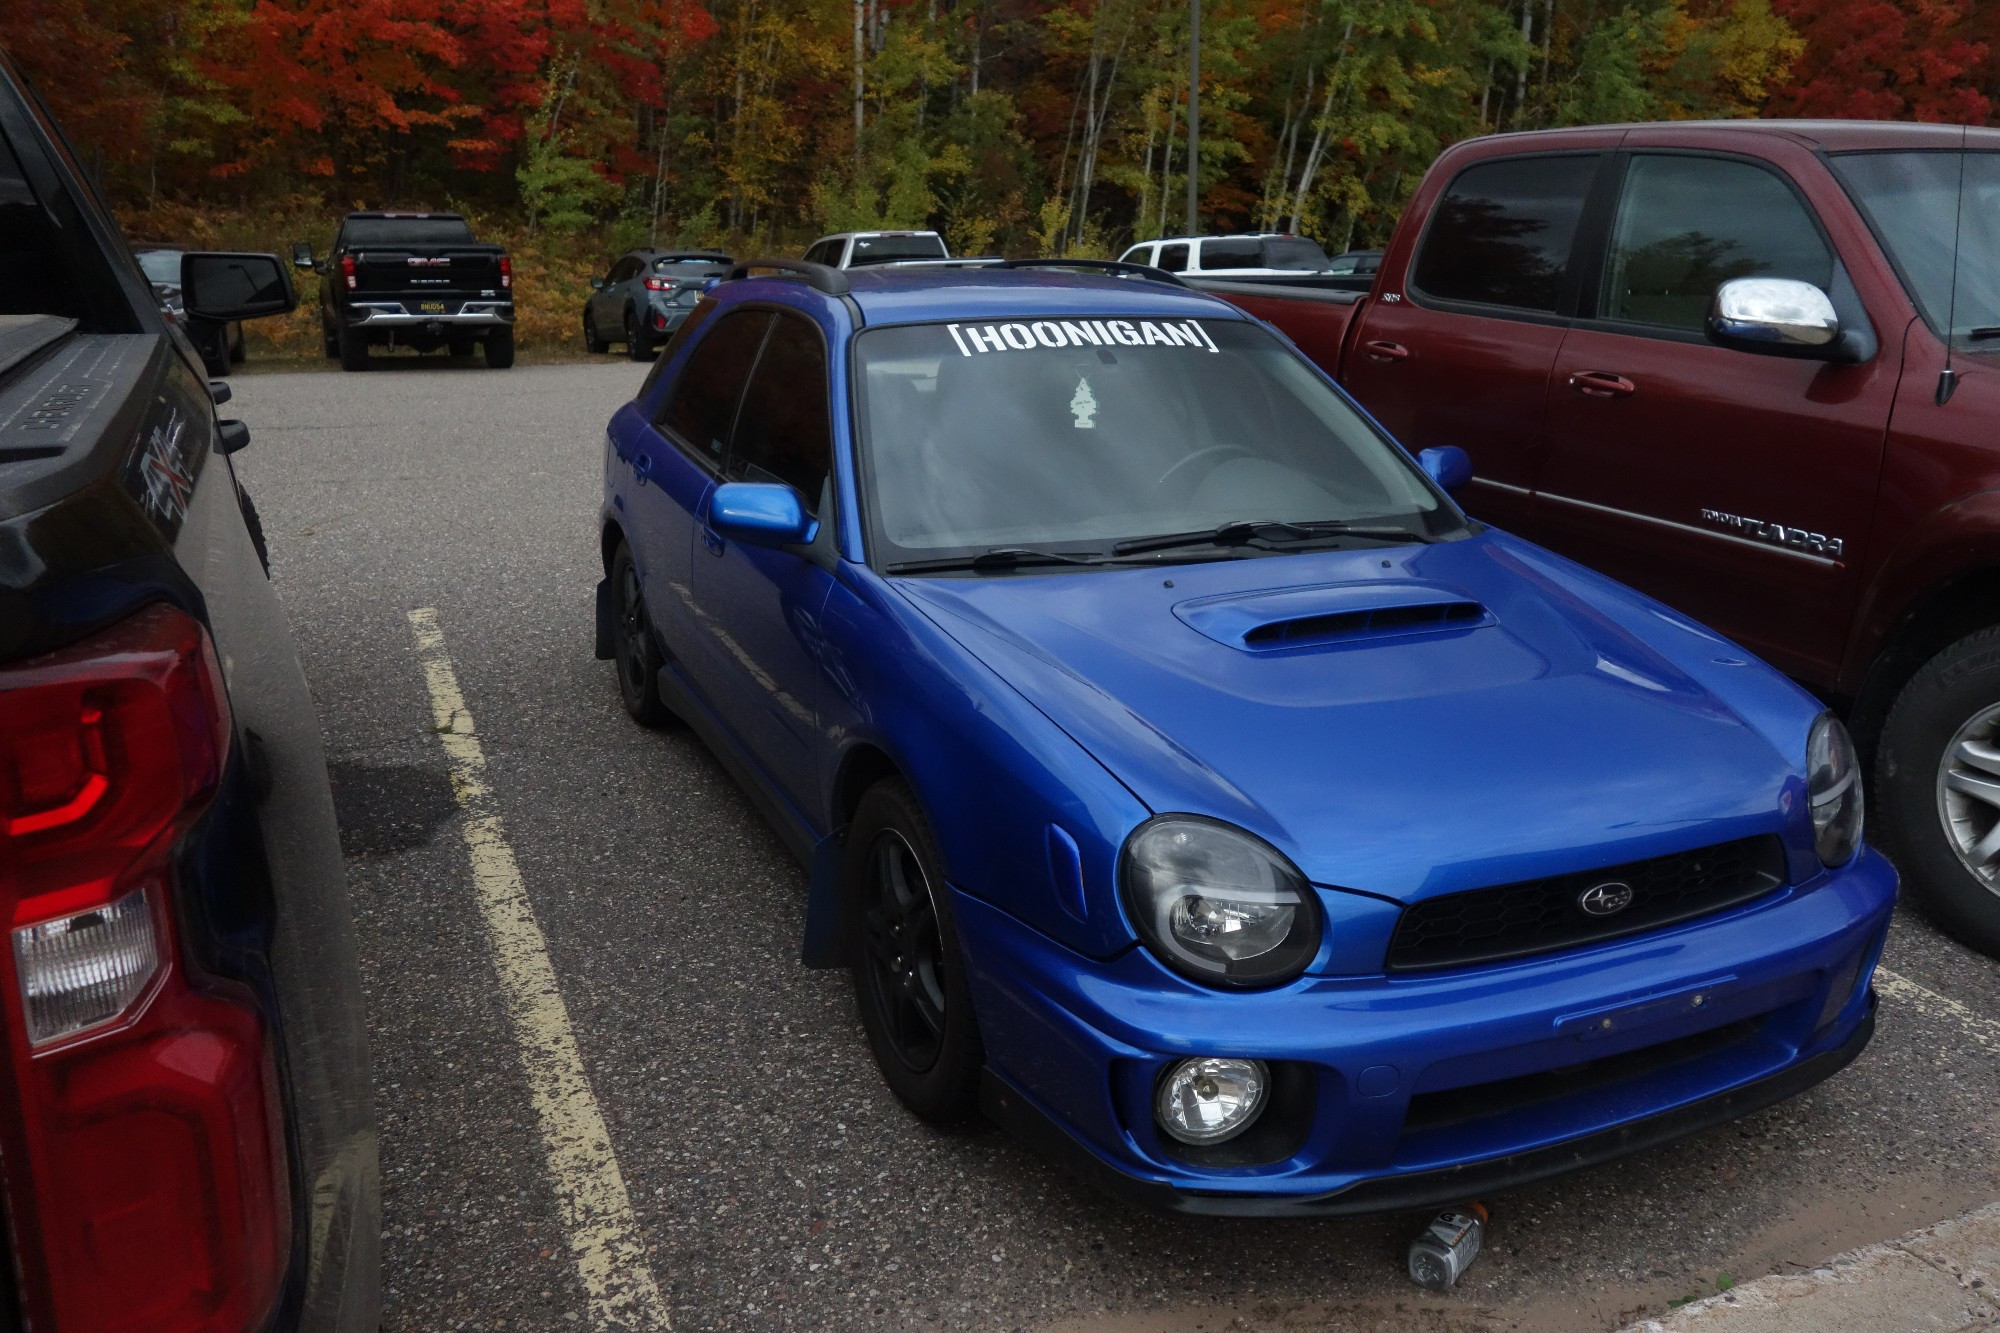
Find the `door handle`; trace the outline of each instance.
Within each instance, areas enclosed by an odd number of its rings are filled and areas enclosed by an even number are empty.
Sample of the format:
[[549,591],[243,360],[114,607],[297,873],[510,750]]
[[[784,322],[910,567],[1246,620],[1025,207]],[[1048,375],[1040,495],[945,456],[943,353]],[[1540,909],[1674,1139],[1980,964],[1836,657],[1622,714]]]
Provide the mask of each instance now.
[[647,482],[654,464],[652,456],[645,452],[639,452],[633,460],[633,467],[637,483],[643,487]]
[[1403,360],[1411,356],[1408,348],[1396,342],[1383,340],[1375,340],[1364,343],[1364,354],[1370,359],[1378,362],[1389,363]]
[[1633,394],[1637,387],[1635,383],[1622,375],[1604,371],[1580,371],[1569,376],[1568,383],[1575,390],[1588,396],[1603,398],[1625,397]]
[[724,540],[708,526],[704,524],[701,529],[702,540],[705,547],[711,555],[720,556],[724,553]]

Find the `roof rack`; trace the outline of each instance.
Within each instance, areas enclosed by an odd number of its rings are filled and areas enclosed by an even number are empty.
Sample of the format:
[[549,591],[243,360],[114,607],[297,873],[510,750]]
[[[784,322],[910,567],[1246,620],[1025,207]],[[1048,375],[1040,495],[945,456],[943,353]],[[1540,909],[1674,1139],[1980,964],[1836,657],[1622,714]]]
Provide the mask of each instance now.
[[847,296],[850,291],[850,284],[845,271],[826,265],[800,260],[780,258],[755,258],[736,264],[729,276],[731,280],[750,277],[752,269],[768,269],[799,277],[815,290],[834,296]]
[[1001,269],[1079,269],[1102,272],[1114,276],[1132,276],[1182,287],[1187,286],[1178,275],[1155,266],[1117,261],[1075,258],[1046,258],[1022,260],[1005,260],[991,267]]

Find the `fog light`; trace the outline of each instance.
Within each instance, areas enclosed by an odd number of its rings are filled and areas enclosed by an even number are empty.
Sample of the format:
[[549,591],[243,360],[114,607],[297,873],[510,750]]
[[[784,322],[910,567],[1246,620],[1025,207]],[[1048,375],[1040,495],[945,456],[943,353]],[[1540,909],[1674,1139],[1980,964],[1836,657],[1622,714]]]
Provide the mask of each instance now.
[[1212,1145],[1232,1139],[1249,1128],[1261,1114],[1269,1084],[1269,1071],[1262,1061],[1225,1058],[1198,1058],[1183,1061],[1172,1067],[1160,1084],[1156,1099],[1156,1117],[1162,1129],[1175,1140],[1190,1145]]

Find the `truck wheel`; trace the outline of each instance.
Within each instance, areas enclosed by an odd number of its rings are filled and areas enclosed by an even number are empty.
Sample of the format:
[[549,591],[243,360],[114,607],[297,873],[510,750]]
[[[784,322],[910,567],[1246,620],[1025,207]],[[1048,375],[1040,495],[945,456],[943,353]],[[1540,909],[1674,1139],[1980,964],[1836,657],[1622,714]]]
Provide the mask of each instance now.
[[1968,635],[1931,658],[1905,685],[1886,719],[1878,749],[1876,786],[1882,826],[1881,844],[1898,866],[1914,898],[1942,928],[1974,948],[2000,956],[2000,626]]
[[494,330],[487,335],[484,341],[484,354],[487,367],[495,369],[506,369],[513,365],[515,358],[515,338],[513,329],[509,327]]
[[608,350],[608,344],[596,334],[590,315],[586,311],[582,318],[583,338],[587,353],[594,355],[603,354]]
[[631,360],[642,362],[651,360],[654,355],[654,349],[650,341],[642,331],[635,312],[628,310],[625,319],[625,330],[628,353]]
[[343,371],[366,371],[370,363],[367,336],[357,329],[340,329],[338,349]]
[[887,778],[867,790],[857,806],[843,853],[844,926],[858,1010],[875,1062],[891,1090],[914,1115],[936,1124],[966,1119],[976,1107],[983,1051],[940,855],[926,819],[910,788],[899,778]]

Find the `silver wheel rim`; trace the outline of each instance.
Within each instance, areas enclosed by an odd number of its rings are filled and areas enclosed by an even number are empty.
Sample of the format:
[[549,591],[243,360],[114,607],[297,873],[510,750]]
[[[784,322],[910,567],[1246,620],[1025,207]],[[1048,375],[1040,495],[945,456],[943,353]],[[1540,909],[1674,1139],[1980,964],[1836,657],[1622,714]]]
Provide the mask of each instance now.
[[1965,868],[1990,891],[2000,895],[2000,704],[1980,711],[1960,728],[1945,749],[1937,778],[1937,805],[1944,832]]

